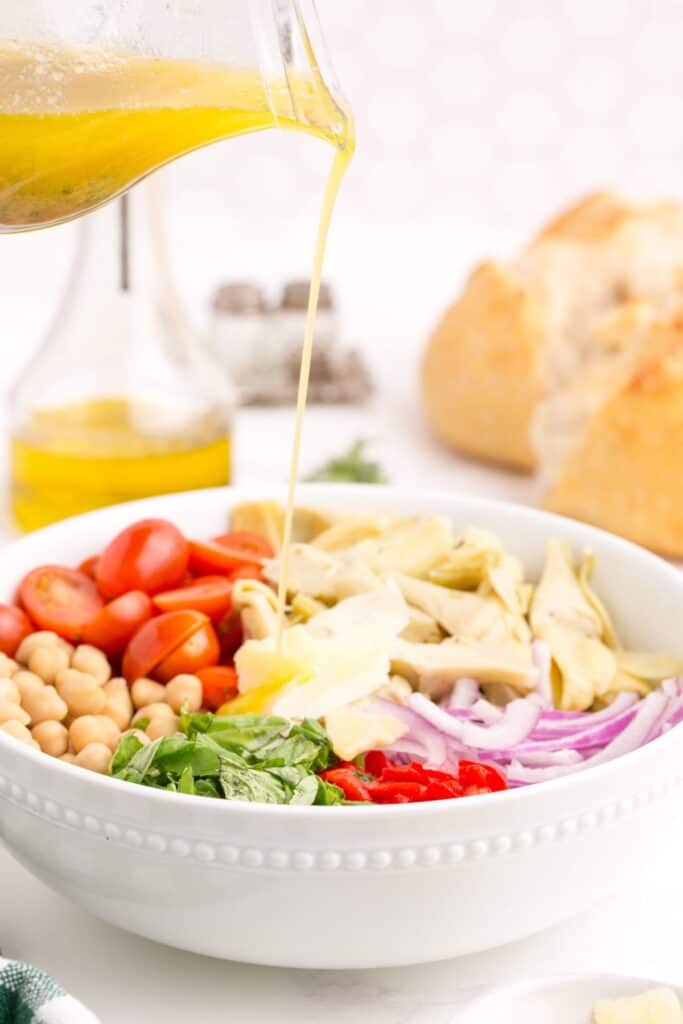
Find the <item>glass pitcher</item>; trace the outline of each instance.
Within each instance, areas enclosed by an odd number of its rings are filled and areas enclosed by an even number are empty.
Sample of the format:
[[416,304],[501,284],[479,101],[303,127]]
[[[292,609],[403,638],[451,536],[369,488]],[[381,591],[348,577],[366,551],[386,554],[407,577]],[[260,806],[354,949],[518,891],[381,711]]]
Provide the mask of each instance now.
[[320,34],[314,0],[4,0],[0,6],[0,233],[27,230],[63,222],[102,204],[171,159],[196,148],[221,139],[273,127],[302,130],[325,139],[340,148],[353,146],[351,119],[330,66]]

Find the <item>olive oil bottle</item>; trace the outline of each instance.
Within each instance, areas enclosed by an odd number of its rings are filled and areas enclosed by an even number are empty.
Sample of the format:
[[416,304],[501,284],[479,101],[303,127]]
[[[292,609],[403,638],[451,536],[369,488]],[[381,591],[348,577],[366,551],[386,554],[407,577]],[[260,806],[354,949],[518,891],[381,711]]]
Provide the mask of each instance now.
[[227,484],[230,479],[232,401],[224,374],[214,371],[184,316],[167,271],[152,183],[146,183],[135,194],[97,211],[80,223],[80,248],[71,285],[45,345],[18,384],[12,397],[11,476],[11,510],[17,527],[26,531],[93,508],[156,494]]

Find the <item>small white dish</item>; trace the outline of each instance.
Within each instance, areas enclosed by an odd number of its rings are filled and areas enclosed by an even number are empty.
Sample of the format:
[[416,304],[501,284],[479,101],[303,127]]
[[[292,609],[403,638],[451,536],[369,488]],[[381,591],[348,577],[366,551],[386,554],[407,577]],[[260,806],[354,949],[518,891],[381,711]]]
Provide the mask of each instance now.
[[[457,801],[381,807],[297,807],[225,802],[139,787],[58,762],[0,733],[0,838],[17,859],[48,885],[112,924],[169,945],[222,958],[280,966],[330,968],[378,967],[425,962],[479,951],[522,938],[580,912],[615,889],[645,880],[662,845],[675,841],[683,773],[683,727],[679,726],[654,742],[613,762],[537,786]],[[297,497],[302,504],[449,516],[458,529],[474,524],[497,533],[509,550],[519,554],[532,578],[540,572],[546,540],[561,537],[577,549],[592,547],[598,558],[596,586],[633,649],[668,650],[683,657],[683,575],[650,553],[586,525],[523,507],[442,493],[362,486],[302,486]],[[210,536],[225,531],[231,504],[264,496],[283,498],[282,490],[221,489],[162,497],[101,510],[45,529],[0,550],[0,600],[9,599],[26,570],[55,560],[74,565],[96,552],[121,528],[142,516],[166,516],[192,536]]]
[[660,981],[630,977],[606,975],[584,975],[526,981],[497,989],[477,998],[464,1009],[453,1024],[590,1024],[592,1007],[600,1000],[633,996],[654,988],[665,987],[672,988],[683,1000],[683,989]]

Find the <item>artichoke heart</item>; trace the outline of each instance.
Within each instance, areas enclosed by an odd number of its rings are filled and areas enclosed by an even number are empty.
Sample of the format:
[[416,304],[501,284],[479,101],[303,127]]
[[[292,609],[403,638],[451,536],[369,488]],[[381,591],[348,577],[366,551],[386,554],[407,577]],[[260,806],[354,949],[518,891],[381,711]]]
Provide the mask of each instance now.
[[531,603],[530,618],[533,634],[548,644],[555,667],[560,677],[560,708],[567,710],[585,710],[604,694],[613,689],[617,669],[616,656],[605,641],[609,635],[603,616],[587,596],[577,574],[571,550],[565,542],[554,540],[548,543],[542,577],[536,589]]

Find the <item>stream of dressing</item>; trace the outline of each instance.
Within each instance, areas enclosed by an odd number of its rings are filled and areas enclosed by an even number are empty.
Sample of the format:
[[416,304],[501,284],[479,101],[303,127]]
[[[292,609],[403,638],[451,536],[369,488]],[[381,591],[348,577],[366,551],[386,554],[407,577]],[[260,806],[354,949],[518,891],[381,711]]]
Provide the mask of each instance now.
[[307,316],[300,368],[295,423],[290,464],[278,585],[276,651],[281,652],[286,602],[295,496],[299,467],[303,426],[311,364],[315,323],[326,244],[333,211],[342,180],[353,155],[354,150],[350,147],[336,151],[324,193],[315,247],[307,312]]

